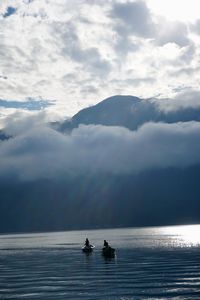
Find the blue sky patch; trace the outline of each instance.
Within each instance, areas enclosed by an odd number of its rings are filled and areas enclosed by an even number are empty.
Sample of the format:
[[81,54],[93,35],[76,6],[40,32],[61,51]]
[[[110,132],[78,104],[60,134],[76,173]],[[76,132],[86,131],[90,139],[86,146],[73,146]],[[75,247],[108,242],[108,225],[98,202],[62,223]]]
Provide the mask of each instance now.
[[5,18],[10,16],[14,14],[15,14],[16,10],[17,9],[11,6],[8,6],[6,11],[4,15],[2,16]]
[[26,101],[8,100],[0,99],[0,107],[8,108],[23,109],[32,111],[37,110],[41,110],[49,106],[54,105],[54,103],[53,101],[40,99],[27,98],[27,100]]

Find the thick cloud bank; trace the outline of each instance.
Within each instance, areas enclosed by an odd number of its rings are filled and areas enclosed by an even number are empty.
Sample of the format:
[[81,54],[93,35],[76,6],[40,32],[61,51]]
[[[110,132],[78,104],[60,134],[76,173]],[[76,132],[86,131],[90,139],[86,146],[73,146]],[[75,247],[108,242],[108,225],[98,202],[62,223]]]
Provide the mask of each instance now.
[[64,178],[62,176],[73,176],[82,175],[87,173],[96,174],[101,173],[118,175],[129,174],[137,174],[144,171],[149,170],[172,167],[182,168],[200,164],[200,122],[186,122],[184,123],[167,124],[161,123],[147,123],[141,127],[136,131],[131,131],[125,128],[119,127],[108,127],[100,125],[82,125],[72,131],[70,134],[66,135],[57,132],[49,128],[39,126],[18,135],[11,139],[1,142],[0,147],[0,174],[1,178],[17,178],[24,181],[28,180]]

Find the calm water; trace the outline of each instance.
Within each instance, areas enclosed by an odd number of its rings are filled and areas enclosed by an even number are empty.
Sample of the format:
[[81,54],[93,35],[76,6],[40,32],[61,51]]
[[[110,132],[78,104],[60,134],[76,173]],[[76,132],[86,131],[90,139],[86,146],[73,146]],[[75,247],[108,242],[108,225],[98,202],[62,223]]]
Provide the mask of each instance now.
[[[184,226],[135,229],[135,228],[107,230],[75,231],[67,232],[9,235],[0,235],[0,299],[119,299],[123,300],[134,299],[200,299],[200,225]],[[102,242],[105,238],[110,241],[111,245],[117,249],[117,255],[115,259],[105,260],[101,255]],[[81,252],[82,243],[87,236],[96,247],[92,255],[87,255]]]

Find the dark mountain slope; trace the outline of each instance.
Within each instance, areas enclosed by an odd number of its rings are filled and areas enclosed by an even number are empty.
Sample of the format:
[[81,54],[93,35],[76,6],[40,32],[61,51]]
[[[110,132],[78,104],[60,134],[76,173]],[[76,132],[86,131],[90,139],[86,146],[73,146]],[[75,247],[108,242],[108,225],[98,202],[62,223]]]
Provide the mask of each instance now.
[[1,194],[0,209],[0,232],[27,231],[45,231],[69,229],[135,226],[145,226],[160,225],[200,223],[200,204],[199,200],[200,190],[199,182],[200,172],[200,167],[193,167],[181,170],[173,169],[146,172],[136,176],[109,176],[105,175],[93,176],[88,175],[71,179],[67,178],[57,181],[41,181],[18,184],[9,182],[0,185]]
[[153,121],[154,122],[159,122],[172,123],[179,122],[196,121],[200,121],[200,108],[182,108],[178,110],[171,111],[166,113],[166,112],[160,110],[157,102],[163,100],[157,100],[153,101],[149,99],[141,99],[136,97],[130,96],[114,96],[104,100],[96,105],[86,108],[82,110],[72,117],[70,121],[68,120],[64,122],[58,127],[60,131],[69,131],[77,127],[81,124],[99,124],[107,126],[122,126],[130,129],[131,130],[136,130],[140,126],[147,122]]

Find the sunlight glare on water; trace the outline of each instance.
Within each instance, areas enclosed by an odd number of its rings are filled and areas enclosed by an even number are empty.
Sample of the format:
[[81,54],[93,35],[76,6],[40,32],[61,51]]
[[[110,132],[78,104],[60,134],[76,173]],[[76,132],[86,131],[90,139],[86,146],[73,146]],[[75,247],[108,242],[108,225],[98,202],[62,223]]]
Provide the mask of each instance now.
[[189,247],[194,246],[192,247],[199,246],[200,244],[200,225],[186,225],[184,226],[176,226],[162,227],[158,228],[158,232],[162,235],[167,235],[174,243],[174,245],[178,247],[179,246]]

